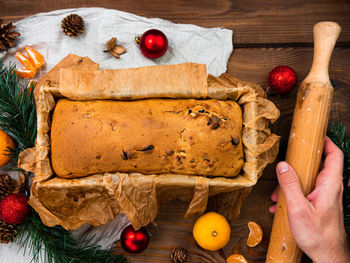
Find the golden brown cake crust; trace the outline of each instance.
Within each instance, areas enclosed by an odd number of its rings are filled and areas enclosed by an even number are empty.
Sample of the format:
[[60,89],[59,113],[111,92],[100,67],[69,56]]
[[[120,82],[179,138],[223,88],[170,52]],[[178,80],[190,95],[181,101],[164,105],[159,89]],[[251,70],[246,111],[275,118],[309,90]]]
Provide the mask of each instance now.
[[97,100],[89,101],[73,101],[60,98],[53,113],[51,135],[51,160],[54,171],[60,177],[68,178],[81,177],[100,172],[138,172],[144,174],[157,174],[170,173],[195,175],[232,177],[238,175],[244,163],[242,142],[241,138],[242,130],[242,114],[240,106],[235,101],[202,100],[184,99],[155,99],[132,101]]

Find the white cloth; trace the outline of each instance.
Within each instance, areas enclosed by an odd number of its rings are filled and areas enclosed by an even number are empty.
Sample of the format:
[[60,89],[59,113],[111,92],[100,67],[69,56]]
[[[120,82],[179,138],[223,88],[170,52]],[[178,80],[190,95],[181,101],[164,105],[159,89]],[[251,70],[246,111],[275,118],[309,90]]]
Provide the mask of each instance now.
[[[208,29],[188,24],[176,24],[165,20],[154,18],[147,18],[128,13],[115,10],[100,8],[82,8],[78,9],[71,9],[59,10],[46,13],[40,13],[16,22],[16,31],[21,33],[16,47],[5,53],[0,53],[0,58],[6,63],[15,62],[19,68],[23,67],[16,60],[14,55],[18,51],[24,52],[25,46],[31,46],[43,54],[47,65],[39,71],[36,78],[40,78],[68,54],[72,53],[82,56],[88,56],[95,62],[100,64],[100,69],[112,69],[138,67],[151,65],[172,64],[191,62],[206,64],[208,73],[217,76],[225,72],[229,58],[233,49],[232,40],[233,31],[227,29],[217,28]],[[133,38],[152,28],[158,29],[164,32],[168,38],[169,46],[168,50],[163,57],[152,60],[144,57]],[[88,235],[87,239],[95,235],[94,241],[99,240],[103,248],[108,249],[113,243],[119,239],[121,230],[129,223],[124,216],[120,216],[106,225],[95,228],[85,225],[76,231],[75,236],[80,237]],[[83,17],[85,24],[85,32],[75,38],[66,36],[62,33],[61,20],[68,15],[74,13]],[[0,262],[13,263],[26,263],[31,261],[31,256],[23,256],[23,251],[18,253],[18,244],[6,245],[0,244]],[[117,59],[108,53],[103,52],[106,48],[106,42],[113,37],[117,37],[118,43],[126,48],[127,52]]]
[[[208,73],[218,76],[226,71],[227,63],[233,48],[232,41],[232,30],[217,28],[208,29],[188,24],[176,24],[162,19],[141,17],[136,15],[119,11],[101,8],[82,8],[80,9],[70,9],[53,11],[48,13],[42,13],[26,18],[15,23],[17,31],[21,33],[17,46],[1,56],[5,62],[15,61],[14,55],[16,51],[23,50],[25,46],[32,46],[44,55],[46,63],[46,68],[40,71],[40,76],[49,70],[68,54],[72,53],[82,56],[88,56],[95,62],[100,64],[100,68],[111,69],[137,67],[150,65],[173,64],[192,62],[206,64]],[[169,42],[169,49],[163,57],[152,60],[144,57],[134,40],[135,36],[140,36],[144,32],[152,27],[165,32]],[[64,35],[61,28],[61,20],[66,16],[73,13],[81,15],[85,22],[85,32],[75,38]],[[106,42],[113,37],[117,37],[118,43],[126,48],[127,52],[118,59],[114,58],[111,54],[102,52],[106,49]]]

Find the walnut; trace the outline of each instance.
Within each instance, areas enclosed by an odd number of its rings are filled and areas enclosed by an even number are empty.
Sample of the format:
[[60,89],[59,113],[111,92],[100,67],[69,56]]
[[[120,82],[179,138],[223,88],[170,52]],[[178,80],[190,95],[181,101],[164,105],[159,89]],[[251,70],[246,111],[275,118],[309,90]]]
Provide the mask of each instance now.
[[108,41],[106,45],[108,50],[104,51],[105,52],[109,52],[116,58],[120,58],[120,55],[124,54],[126,51],[126,49],[122,46],[120,46],[116,45],[117,41],[116,37],[113,37]]

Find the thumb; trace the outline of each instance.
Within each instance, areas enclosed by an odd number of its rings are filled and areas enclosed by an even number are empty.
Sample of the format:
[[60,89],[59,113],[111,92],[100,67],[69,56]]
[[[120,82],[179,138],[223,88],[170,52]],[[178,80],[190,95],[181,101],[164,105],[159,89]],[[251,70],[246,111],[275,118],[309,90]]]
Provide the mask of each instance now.
[[278,179],[281,189],[284,193],[287,205],[287,210],[289,211],[294,210],[301,206],[301,205],[305,203],[306,199],[302,191],[300,184],[299,178],[297,174],[293,168],[286,162],[279,162],[276,167],[276,171]]

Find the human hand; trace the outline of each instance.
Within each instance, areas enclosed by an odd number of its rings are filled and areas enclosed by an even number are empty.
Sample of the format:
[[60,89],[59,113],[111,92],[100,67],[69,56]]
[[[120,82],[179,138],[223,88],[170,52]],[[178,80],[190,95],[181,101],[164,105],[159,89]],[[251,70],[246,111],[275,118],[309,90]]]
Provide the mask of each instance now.
[[[342,152],[327,136],[325,140],[324,152],[325,156],[324,167],[319,173],[316,179],[315,188],[309,195],[305,197],[302,191],[298,177],[294,169],[287,162],[280,162],[276,167],[276,172],[280,186],[285,196],[286,201],[288,218],[291,231],[299,247],[312,259],[314,263],[341,263],[350,262],[350,257],[346,239],[346,234],[344,229],[342,200],[343,188],[342,178],[344,157]],[[279,187],[277,187],[271,196],[272,201],[277,202],[278,199]],[[270,213],[275,213],[276,209],[276,204],[269,208]]]

